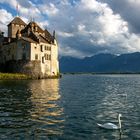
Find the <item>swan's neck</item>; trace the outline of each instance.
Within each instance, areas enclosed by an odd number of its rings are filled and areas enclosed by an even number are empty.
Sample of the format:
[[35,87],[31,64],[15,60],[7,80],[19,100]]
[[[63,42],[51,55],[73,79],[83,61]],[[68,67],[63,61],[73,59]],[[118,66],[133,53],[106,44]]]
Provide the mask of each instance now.
[[120,130],[121,128],[121,124],[120,115],[118,118],[119,126]]

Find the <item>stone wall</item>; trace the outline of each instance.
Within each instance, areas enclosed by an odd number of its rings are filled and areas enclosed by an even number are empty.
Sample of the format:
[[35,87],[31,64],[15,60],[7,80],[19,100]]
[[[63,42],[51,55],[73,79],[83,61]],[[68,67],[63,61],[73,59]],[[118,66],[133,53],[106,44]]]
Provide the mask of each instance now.
[[43,73],[42,75],[40,61],[32,61],[20,60],[16,61],[14,60],[10,60],[12,61],[7,61],[5,65],[4,64],[2,65],[1,63],[0,68],[1,66],[0,70],[3,72],[14,73],[23,73],[31,76],[32,78],[37,79],[44,78]]

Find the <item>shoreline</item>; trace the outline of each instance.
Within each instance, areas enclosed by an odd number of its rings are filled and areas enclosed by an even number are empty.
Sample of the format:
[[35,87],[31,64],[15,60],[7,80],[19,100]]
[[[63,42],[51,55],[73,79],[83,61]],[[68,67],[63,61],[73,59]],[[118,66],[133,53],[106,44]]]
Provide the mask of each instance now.
[[85,74],[98,75],[105,75],[103,74],[108,75],[115,74],[113,75],[117,74],[115,75],[119,74],[117,75],[122,74],[122,75],[125,74],[131,74],[129,75],[134,74],[140,74],[140,72],[134,72],[136,73],[132,72],[119,72],[121,73],[117,72],[119,73],[115,72],[110,73],[112,72],[108,73],[110,72],[96,72],[98,73],[90,72],[64,72],[60,74],[65,74],[63,75],[68,74],[74,75],[78,74],[82,74],[80,75]]
[[32,77],[32,76],[20,73],[1,73],[0,71],[0,80],[34,80],[49,79],[58,79],[62,77],[64,75],[82,75],[86,74],[95,75],[124,75],[126,74],[131,75],[135,75],[140,74],[140,72],[133,73],[131,72],[126,72],[118,73],[120,72],[116,73],[118,72],[106,73],[101,73],[97,72],[99,73],[89,72],[64,72],[57,76],[50,76],[42,78]]
[[0,73],[0,80],[33,80],[48,79],[56,79],[61,78],[62,75],[54,76],[50,76],[42,78],[34,77],[31,76],[26,74],[18,73]]
[[27,74],[15,73],[0,73],[0,80],[26,80],[31,79],[31,76],[25,75]]

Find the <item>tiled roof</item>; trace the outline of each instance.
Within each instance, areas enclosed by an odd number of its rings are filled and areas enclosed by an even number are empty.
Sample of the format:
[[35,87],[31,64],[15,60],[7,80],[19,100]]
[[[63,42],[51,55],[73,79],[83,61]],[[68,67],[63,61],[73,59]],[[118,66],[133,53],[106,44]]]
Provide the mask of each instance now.
[[11,23],[12,24],[25,25],[27,24],[21,19],[22,18],[16,17],[8,24],[8,27]]
[[52,36],[46,28],[44,32],[45,32],[45,36],[49,42],[50,41],[51,41],[53,37]]
[[39,43],[31,38],[27,37],[26,37],[22,37],[20,38],[28,42],[35,43]]
[[47,41],[46,38],[42,37],[44,36],[39,35],[37,36],[40,41],[40,42],[45,43],[49,43],[48,39]]
[[34,22],[30,22],[21,32],[22,33],[27,33],[29,28],[31,29],[33,25],[34,31],[36,26],[37,28],[37,32],[42,33],[44,33],[43,28],[42,30],[38,24]]

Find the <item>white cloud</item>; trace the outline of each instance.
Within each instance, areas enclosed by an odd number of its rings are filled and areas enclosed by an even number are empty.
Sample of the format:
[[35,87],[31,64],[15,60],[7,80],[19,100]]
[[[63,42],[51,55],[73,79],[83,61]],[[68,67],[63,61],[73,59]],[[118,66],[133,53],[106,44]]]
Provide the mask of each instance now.
[[138,5],[139,4],[140,6],[140,1],[138,0],[128,0],[129,3]]
[[[79,58],[81,58],[85,57],[85,54],[80,51],[79,51],[75,49],[70,48],[72,47],[66,46],[64,47],[60,47],[59,49],[61,57],[62,56],[71,56]],[[62,45],[61,44],[61,46],[62,46]]]
[[0,30],[5,32],[6,35],[7,33],[7,26],[9,23],[13,18],[13,17],[10,12],[9,14],[5,9],[0,9],[0,14],[1,12],[0,19],[1,17],[0,24]]
[[[64,14],[60,15],[56,15],[56,21],[54,16],[52,20],[50,17],[50,22],[56,22],[57,24],[58,19],[64,22],[58,22],[58,25],[55,27],[63,32],[68,32],[74,35],[73,36],[73,37],[69,39],[63,38],[66,40],[61,40],[62,42],[61,43],[64,48],[67,45],[69,45],[69,49],[75,50],[77,50],[79,55],[81,51],[81,54],[85,53],[87,55],[91,55],[102,52],[119,53],[125,53],[129,52],[140,51],[140,42],[139,36],[135,34],[131,34],[129,31],[128,23],[124,20],[122,18],[119,14],[115,14],[110,7],[106,4],[98,2],[94,0],[81,0],[76,6],[72,6],[66,7],[68,6],[59,7],[59,12]],[[63,49],[63,55],[65,50],[66,49]],[[67,49],[65,53],[67,54]]]
[[65,32],[59,31],[57,31],[57,34],[60,36],[65,38],[66,37],[73,37],[74,35],[75,34]]
[[56,15],[58,12],[59,11],[53,3],[49,3],[49,6],[48,4],[44,5],[46,4],[41,4],[39,7],[39,8],[42,13],[43,14],[47,14],[45,15],[51,16]]
[[[140,38],[138,34],[132,33],[130,32],[130,28],[128,20],[124,20],[121,14],[114,12],[108,4],[103,1],[101,2],[94,0],[89,0],[73,1],[73,4],[71,4],[71,1],[65,0],[54,0],[56,1],[48,0],[41,0],[44,2],[36,5],[31,1],[23,1],[19,0],[20,13],[23,18],[27,21],[30,17],[34,17],[37,22],[41,25],[41,27],[47,28],[51,30],[55,29],[58,36],[58,40],[60,45],[60,55],[71,55],[76,57],[90,56],[99,53],[104,52],[115,53],[115,54],[131,52],[140,51]],[[10,4],[8,0],[1,0],[0,3],[8,3],[15,10],[17,0],[12,0],[13,4]],[[135,6],[138,10],[137,5],[139,5],[139,0],[127,0],[128,2],[133,4],[136,2]],[[10,16],[6,22],[13,16]],[[2,26],[5,28],[7,27]],[[7,17],[2,17],[5,18]]]
[[7,0],[0,0],[0,3],[4,3],[9,4],[12,8],[16,9],[17,4],[17,0],[9,0],[11,1]]
[[82,32],[83,31],[85,30],[85,25],[81,24],[79,24],[78,27],[78,31]]

